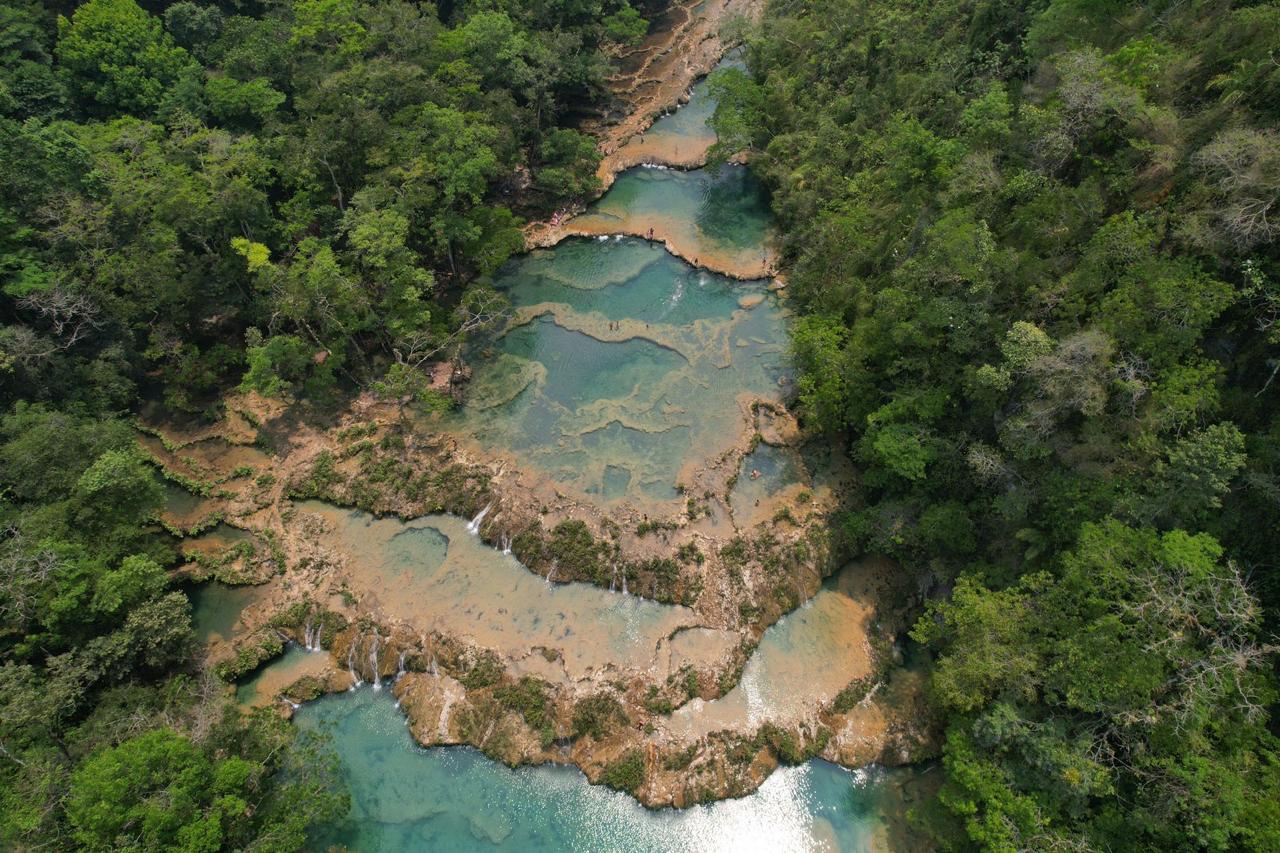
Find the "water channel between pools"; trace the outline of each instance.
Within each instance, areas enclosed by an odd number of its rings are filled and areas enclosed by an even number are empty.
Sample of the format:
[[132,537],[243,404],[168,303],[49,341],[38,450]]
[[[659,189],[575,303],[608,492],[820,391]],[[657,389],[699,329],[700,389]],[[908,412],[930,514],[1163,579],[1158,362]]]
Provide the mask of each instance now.
[[[476,370],[465,405],[438,424],[461,439],[509,456],[596,503],[625,502],[658,510],[675,502],[680,474],[725,452],[746,428],[745,409],[751,399],[783,400],[789,382],[787,309],[764,280],[741,281],[696,268],[652,241],[608,233],[658,231],[678,254],[706,261],[759,262],[770,228],[766,201],[744,168],[729,165],[718,172],[631,168],[580,219],[596,236],[574,238],[513,260],[494,279],[516,311],[512,325],[470,356]],[[656,850],[860,850],[893,847],[902,790],[914,771],[850,771],[819,761],[777,771],[749,797],[683,810],[648,811],[626,795],[590,784],[571,767],[505,768],[466,748],[417,748],[389,694],[363,690],[306,703],[297,714],[298,726],[330,732],[354,801],[351,816],[320,839],[356,850],[565,849]],[[528,572],[512,557],[479,542],[462,519],[435,515],[404,523],[308,501],[298,508],[328,520],[332,545],[360,564],[358,597],[423,631],[436,629],[500,651],[518,673],[567,682],[618,668],[664,677],[686,660],[714,660],[733,649],[737,634],[700,627],[693,611],[580,584],[554,585]],[[853,574],[834,577],[815,598],[768,630],[735,689],[717,701],[691,703],[671,715],[662,735],[684,741],[743,718],[753,724],[805,714],[796,697],[826,701],[865,670],[868,658],[859,647],[868,610],[856,601]],[[756,524],[749,508],[788,489],[809,487],[816,476],[795,451],[761,447],[747,457],[733,500],[738,525]],[[703,81],[687,106],[654,124],[645,144],[677,146],[682,135],[704,144],[713,105]],[[294,649],[238,689],[241,702],[257,703],[325,657]],[[243,603],[236,593],[212,587],[198,599],[197,620],[203,639],[227,636]],[[555,649],[561,656],[553,666],[536,649]]]

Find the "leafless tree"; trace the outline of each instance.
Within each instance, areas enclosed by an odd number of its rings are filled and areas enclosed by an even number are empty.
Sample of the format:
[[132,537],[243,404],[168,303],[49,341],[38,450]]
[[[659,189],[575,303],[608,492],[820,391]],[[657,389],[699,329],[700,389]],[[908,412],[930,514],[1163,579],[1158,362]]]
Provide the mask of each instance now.
[[[1153,639],[1147,644],[1147,652],[1160,652],[1179,662],[1165,685],[1164,698],[1144,711],[1154,720],[1171,719],[1179,726],[1187,723],[1205,704],[1234,703],[1235,709],[1248,719],[1259,719],[1266,711],[1266,699],[1256,674],[1264,669],[1279,647],[1255,639],[1261,616],[1258,603],[1251,594],[1237,565],[1229,564],[1206,579],[1179,565],[1159,565],[1139,579],[1143,593],[1135,602],[1121,604],[1122,612],[1143,622]],[[1199,654],[1178,654],[1175,649],[1190,643],[1200,649]]]
[[7,625],[24,625],[35,616],[35,610],[41,595],[59,565],[56,554],[48,549],[28,550],[21,531],[11,524],[0,532],[0,588],[0,616]]
[[1280,134],[1270,129],[1235,128],[1221,132],[1195,155],[1194,162],[1206,176],[1220,203],[1213,212],[1226,240],[1243,251],[1272,240],[1280,231],[1280,223],[1276,219],[1274,208],[1280,199]]
[[463,298],[454,313],[458,324],[454,331],[442,339],[435,337],[425,330],[416,331],[401,337],[393,348],[393,352],[398,362],[414,368],[420,368],[439,354],[458,345],[477,332],[495,327],[510,315],[509,303],[501,294],[489,287],[471,288]]
[[101,328],[103,324],[99,307],[88,294],[59,285],[49,289],[30,293],[18,300],[18,308],[32,312],[47,322],[53,335],[58,341],[58,349],[69,349],[90,333]]
[[983,483],[991,485],[1003,483],[1007,483],[1012,480],[1015,474],[1012,468],[995,449],[981,442],[974,442],[969,445],[966,457],[967,463],[977,479]]
[[1114,375],[1118,385],[1123,389],[1122,393],[1131,417],[1136,417],[1139,405],[1150,393],[1151,372],[1146,361],[1136,354],[1126,352],[1120,356],[1114,368]]

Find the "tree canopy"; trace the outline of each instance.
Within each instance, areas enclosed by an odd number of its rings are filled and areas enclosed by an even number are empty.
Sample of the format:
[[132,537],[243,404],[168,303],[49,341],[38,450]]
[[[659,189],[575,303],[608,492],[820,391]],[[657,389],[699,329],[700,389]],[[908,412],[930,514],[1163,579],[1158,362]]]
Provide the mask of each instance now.
[[487,277],[523,245],[522,222],[594,191],[599,154],[570,113],[602,104],[611,53],[643,36],[648,22],[625,0],[410,3],[403,0],[289,0],[271,3],[105,0],[51,4],[15,0],[0,7],[0,848],[192,850],[303,849],[309,826],[341,815],[346,803],[323,745],[298,733],[272,713],[244,714],[200,663],[187,594],[170,578],[179,556],[157,517],[165,491],[139,446],[133,419],[144,401],[160,403],[178,417],[217,415],[224,394],[240,387],[316,407],[365,388],[427,407],[447,402],[429,389],[429,362],[454,356],[460,343],[500,322],[507,306]]
[[914,632],[933,654],[931,693],[947,720],[943,802],[958,824],[934,829],[945,846],[999,849],[1273,849],[1277,846],[1274,639],[1280,613],[1278,451],[1280,259],[1273,230],[1280,75],[1262,47],[1280,24],[1274,4],[1168,4],[1049,0],[919,4],[882,0],[770,1],[763,22],[747,34],[748,73],[728,69],[713,76],[720,159],[750,148],[750,163],[772,190],[792,292],[802,310],[794,334],[799,406],[808,425],[847,440],[860,477],[833,531],[848,549],[896,556],[934,601]]

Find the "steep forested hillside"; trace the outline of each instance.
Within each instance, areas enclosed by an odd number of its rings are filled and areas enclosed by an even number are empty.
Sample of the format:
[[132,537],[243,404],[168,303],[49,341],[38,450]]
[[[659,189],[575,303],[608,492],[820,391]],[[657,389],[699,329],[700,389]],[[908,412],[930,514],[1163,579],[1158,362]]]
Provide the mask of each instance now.
[[272,714],[244,718],[196,667],[187,596],[167,582],[176,554],[154,520],[164,493],[136,450],[131,415],[144,398],[193,415],[214,410],[220,393],[237,386],[323,401],[339,386],[432,400],[421,365],[492,318],[499,299],[480,279],[523,245],[520,219],[591,191],[597,155],[592,140],[560,123],[569,108],[588,109],[601,98],[610,52],[645,35],[646,21],[626,0],[443,2],[329,0],[190,2],[12,0],[0,6],[0,847],[7,849],[296,849],[310,823],[337,813],[343,798],[313,747]]
[[722,71],[715,124],[725,153],[751,145],[785,228],[792,291],[804,310],[795,339],[804,415],[815,426],[848,436],[861,476],[838,531],[853,548],[894,555],[936,598],[914,634],[934,652],[933,697],[948,718],[943,799],[957,826],[937,829],[948,846],[1000,849],[1275,849],[1280,846],[1280,757],[1270,728],[1276,693],[1272,640],[1280,615],[1280,380],[1280,210],[1280,62],[1280,8],[1273,3],[1034,0],[917,3],[900,0],[771,0],[764,23],[749,39],[750,73]]

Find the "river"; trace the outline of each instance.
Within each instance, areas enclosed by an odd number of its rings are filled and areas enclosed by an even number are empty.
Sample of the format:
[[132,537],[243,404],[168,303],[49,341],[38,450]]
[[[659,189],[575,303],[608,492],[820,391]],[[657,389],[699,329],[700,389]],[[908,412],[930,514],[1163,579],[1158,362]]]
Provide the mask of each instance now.
[[[677,487],[683,471],[725,452],[742,429],[741,400],[784,401],[789,381],[786,304],[763,279],[742,279],[742,271],[762,268],[771,225],[762,192],[743,166],[685,172],[640,166],[621,173],[609,191],[570,225],[580,235],[513,260],[494,279],[514,305],[517,321],[473,356],[477,371],[465,405],[437,426],[489,451],[506,454],[599,505],[625,501],[658,511],[681,501]],[[295,715],[298,726],[329,732],[353,800],[351,816],[320,839],[356,850],[854,850],[902,848],[904,806],[919,775],[913,771],[849,770],[818,760],[778,771],[748,797],[680,810],[647,810],[629,796],[593,785],[573,767],[548,765],[511,770],[468,748],[421,748],[413,742],[391,693],[365,688],[307,703]],[[553,585],[471,535],[464,520],[439,515],[403,522],[308,502],[299,508],[327,520],[332,544],[364,566],[356,593],[406,624],[436,629],[498,651],[517,670],[542,660],[531,649],[555,649],[560,663],[540,677],[574,682],[615,666],[662,677],[678,656],[713,658],[734,646],[736,634],[700,627],[689,610],[582,584]],[[852,589],[858,578],[846,569],[805,605],[768,630],[734,690],[718,700],[691,702],[670,717],[660,734],[684,741],[733,724],[799,720],[867,670],[866,656],[854,651],[869,615]],[[732,500],[733,523],[745,527],[759,522],[757,507],[774,495],[815,486],[823,471],[793,450],[763,446],[747,457]],[[689,104],[655,124],[641,144],[654,151],[708,144],[706,121],[714,106],[702,81]],[[305,650],[293,649],[240,687],[241,702],[267,702],[285,682],[318,666]],[[202,637],[229,636],[244,600],[226,589],[211,587],[197,603]],[[688,263],[685,258],[729,272],[726,276]]]
[[351,694],[327,697],[304,706],[296,717],[299,726],[330,733],[352,796],[352,814],[339,826],[331,827],[321,841],[344,844],[357,851],[488,850],[536,851],[588,850],[629,851],[780,851],[902,849],[888,816],[901,818],[904,789],[910,791],[911,771],[847,770],[820,760],[775,772],[758,791],[744,798],[681,810],[647,810],[627,795],[588,783],[582,773],[570,767],[505,768],[469,748],[422,748],[414,744],[390,695],[366,689]]

